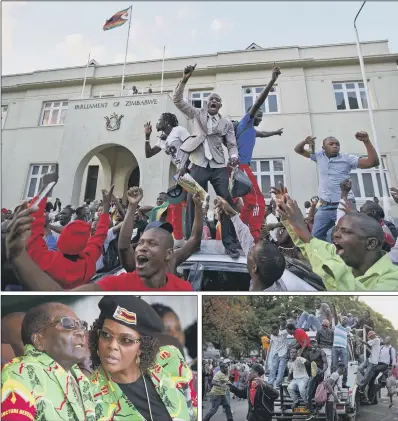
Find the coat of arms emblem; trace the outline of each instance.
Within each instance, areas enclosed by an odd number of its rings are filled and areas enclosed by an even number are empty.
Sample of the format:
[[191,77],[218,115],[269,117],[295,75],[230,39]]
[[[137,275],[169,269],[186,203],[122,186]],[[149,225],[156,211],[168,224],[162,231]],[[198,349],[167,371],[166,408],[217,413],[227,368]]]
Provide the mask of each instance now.
[[124,116],[122,113],[119,117],[116,113],[114,113],[109,117],[104,117],[106,121],[106,129],[109,131],[114,131],[119,129],[120,128],[121,120]]

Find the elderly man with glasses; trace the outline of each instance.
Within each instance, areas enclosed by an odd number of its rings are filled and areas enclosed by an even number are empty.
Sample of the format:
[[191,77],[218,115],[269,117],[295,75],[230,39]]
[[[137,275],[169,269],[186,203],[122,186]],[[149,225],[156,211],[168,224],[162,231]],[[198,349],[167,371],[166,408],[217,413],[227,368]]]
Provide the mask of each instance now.
[[44,419],[54,421],[68,420],[72,421],[96,421],[95,406],[89,380],[83,375],[77,364],[85,360],[87,352],[86,332],[88,326],[86,322],[79,320],[71,309],[61,303],[46,303],[32,309],[27,313],[22,323],[22,340],[25,347],[23,356],[13,360],[2,368],[2,390],[1,417],[2,421],[28,420],[35,420]]

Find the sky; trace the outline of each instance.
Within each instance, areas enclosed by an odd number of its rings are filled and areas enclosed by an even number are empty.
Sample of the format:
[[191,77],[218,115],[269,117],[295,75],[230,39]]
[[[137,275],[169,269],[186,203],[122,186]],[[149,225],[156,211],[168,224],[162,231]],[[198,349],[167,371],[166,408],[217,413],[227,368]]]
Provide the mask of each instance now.
[[398,313],[396,309],[396,305],[397,297],[395,296],[360,296],[359,299],[367,304],[374,310],[381,314],[386,318],[391,321],[392,325],[398,330]]
[[[2,1],[2,74],[10,74],[30,72],[37,70],[86,65],[89,52],[94,59],[101,64],[122,63],[124,59],[128,24],[108,31],[102,31],[103,24],[116,12],[133,5],[128,61],[136,61],[162,58],[164,44],[166,48],[166,57],[188,56],[244,49],[254,42],[264,48],[297,45],[312,45],[355,42],[353,20],[362,3],[345,1],[339,2],[198,2],[110,2],[12,1]],[[396,28],[396,18],[398,14],[398,1],[382,2],[367,2],[360,15],[357,26],[362,41],[388,39],[391,52],[398,52],[398,32]]]

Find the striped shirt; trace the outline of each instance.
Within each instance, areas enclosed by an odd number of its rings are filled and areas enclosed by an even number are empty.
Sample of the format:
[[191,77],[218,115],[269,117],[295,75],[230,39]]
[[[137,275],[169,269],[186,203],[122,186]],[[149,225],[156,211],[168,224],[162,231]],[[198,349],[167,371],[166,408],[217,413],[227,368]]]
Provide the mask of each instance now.
[[333,347],[336,347],[347,348],[347,340],[348,334],[350,330],[348,327],[343,327],[340,323],[335,326]]

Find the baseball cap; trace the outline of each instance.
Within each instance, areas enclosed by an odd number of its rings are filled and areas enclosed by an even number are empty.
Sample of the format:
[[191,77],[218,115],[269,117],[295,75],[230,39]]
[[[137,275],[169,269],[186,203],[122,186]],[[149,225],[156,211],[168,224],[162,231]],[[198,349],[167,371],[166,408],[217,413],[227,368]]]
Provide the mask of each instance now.
[[169,222],[153,221],[147,225],[144,231],[155,228],[161,228],[167,231],[172,234],[173,232],[173,227]]

